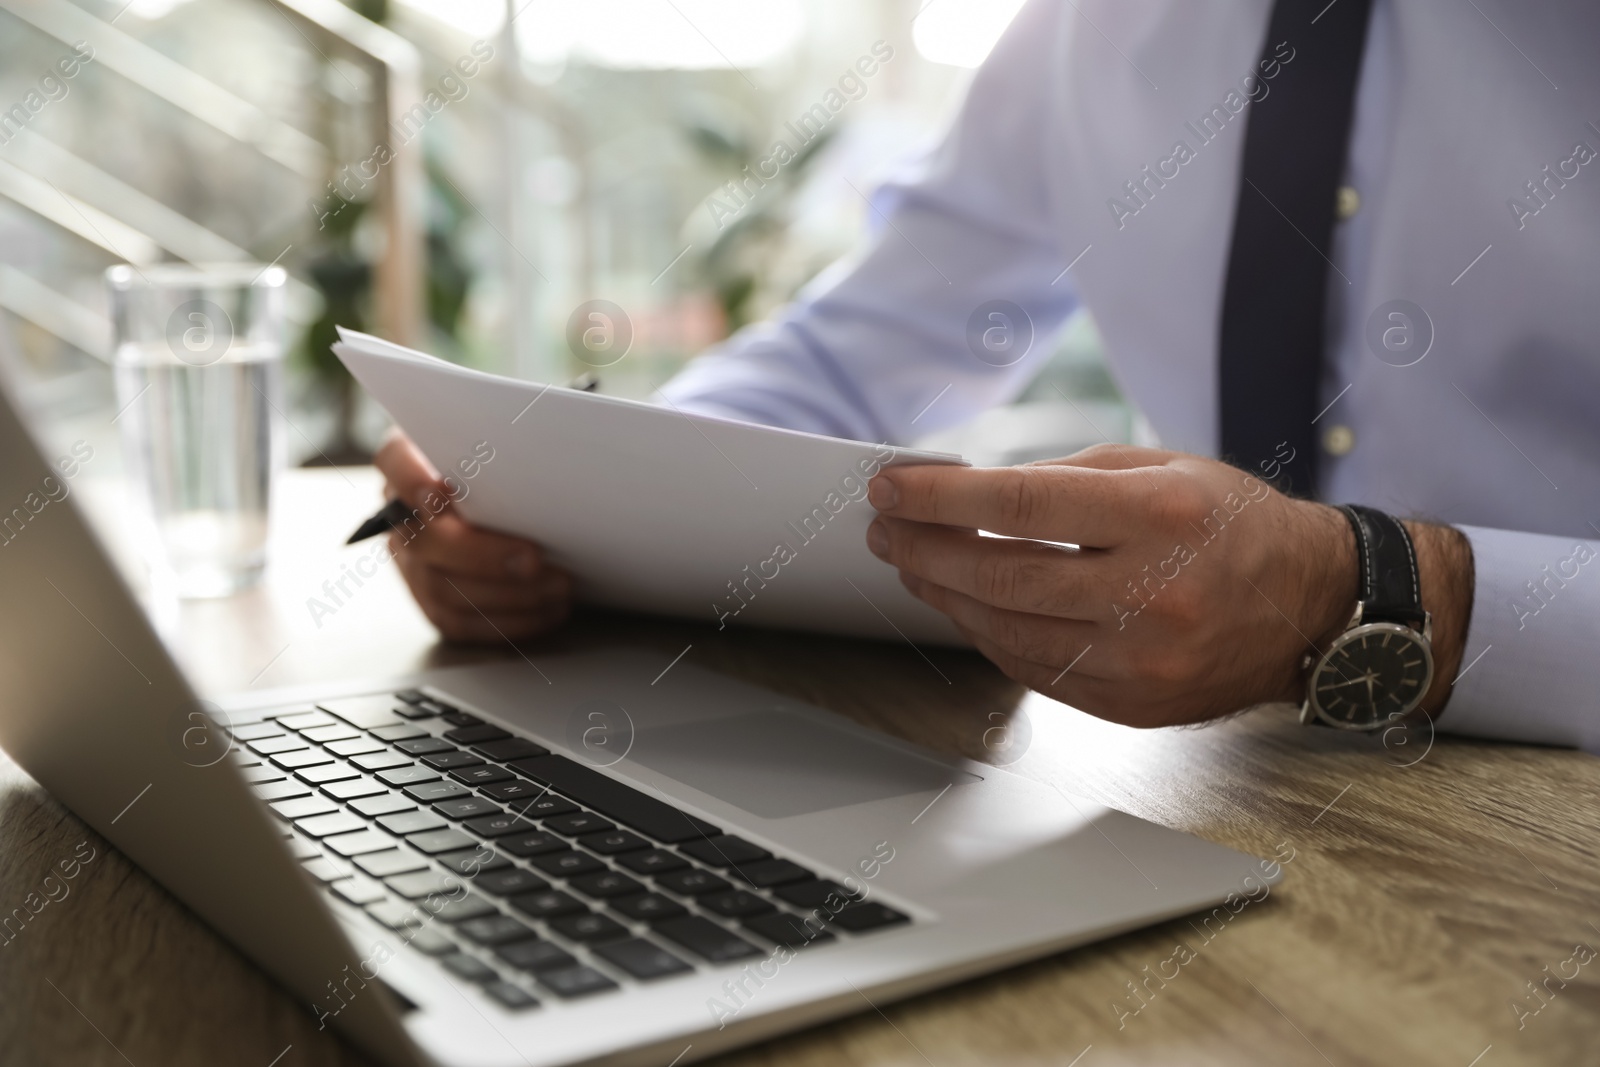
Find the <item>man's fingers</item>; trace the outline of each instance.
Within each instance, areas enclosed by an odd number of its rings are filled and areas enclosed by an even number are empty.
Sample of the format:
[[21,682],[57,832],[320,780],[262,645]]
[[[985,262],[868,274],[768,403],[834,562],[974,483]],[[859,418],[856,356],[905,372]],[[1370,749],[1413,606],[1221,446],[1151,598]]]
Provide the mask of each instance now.
[[874,553],[897,568],[990,605],[1029,613],[1076,619],[1092,619],[1108,615],[1107,606],[1113,598],[1093,563],[1098,550],[1073,550],[1028,540],[979,536],[974,532],[879,516],[868,531],[868,542]]
[[1166,450],[1107,442],[1103,444],[1095,445],[1064,457],[1034,461],[1026,466],[1073,466],[1101,470],[1129,470],[1144,467],[1162,466],[1174,454]]
[[1076,669],[1092,673],[1093,663],[1085,665],[1077,658],[1093,643],[1097,628],[1093,623],[1028,614],[994,607],[960,593],[903,573],[902,581],[914,595],[951,618],[966,633],[983,637],[992,644],[1018,658],[1040,665],[1055,665],[1058,672],[1078,661]]
[[565,572],[547,569],[533,579],[513,582],[502,579],[484,579],[452,574],[439,568],[424,565],[416,575],[419,594],[443,604],[493,614],[504,611],[519,611],[539,608],[551,601],[569,599],[571,591],[571,579]]
[[872,505],[885,515],[937,524],[980,529],[1003,535],[1071,543],[1093,547],[1111,547],[1128,539],[1146,525],[1154,494],[1167,479],[1154,477],[1165,469],[1108,470],[1061,465],[988,468],[965,468],[938,464],[890,467],[871,480],[869,492]]
[[410,439],[397,430],[389,435],[374,456],[374,463],[385,477],[390,494],[417,507],[431,491],[446,496],[444,486],[438,473]]
[[473,526],[449,510],[431,516],[424,507],[413,512],[416,516],[391,533],[391,548],[397,553],[409,553],[420,560],[450,574],[483,579],[530,579],[544,567],[542,551],[533,542]]

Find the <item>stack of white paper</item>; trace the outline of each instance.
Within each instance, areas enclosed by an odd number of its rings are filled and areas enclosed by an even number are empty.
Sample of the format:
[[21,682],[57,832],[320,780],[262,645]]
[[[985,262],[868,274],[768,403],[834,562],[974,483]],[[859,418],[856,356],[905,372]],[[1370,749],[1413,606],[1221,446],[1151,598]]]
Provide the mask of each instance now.
[[476,524],[531,538],[543,545],[552,561],[574,573],[583,601],[718,623],[792,627],[871,637],[961,645],[960,634],[946,618],[909,595],[892,568],[870,555],[864,534],[875,513],[865,497],[867,479],[882,466],[907,463],[963,463],[960,457],[853,442],[755,425],[474,371],[355,332],[343,330],[334,352],[457,488],[459,512]]

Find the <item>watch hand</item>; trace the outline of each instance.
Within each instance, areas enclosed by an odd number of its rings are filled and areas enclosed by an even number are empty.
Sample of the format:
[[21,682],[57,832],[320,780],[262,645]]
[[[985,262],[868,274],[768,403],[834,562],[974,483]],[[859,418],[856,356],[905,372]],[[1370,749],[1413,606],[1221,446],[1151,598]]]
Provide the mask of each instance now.
[[1368,692],[1368,697],[1369,703],[1374,703],[1373,683],[1375,679],[1375,674],[1368,672],[1365,676],[1364,680],[1366,681]]

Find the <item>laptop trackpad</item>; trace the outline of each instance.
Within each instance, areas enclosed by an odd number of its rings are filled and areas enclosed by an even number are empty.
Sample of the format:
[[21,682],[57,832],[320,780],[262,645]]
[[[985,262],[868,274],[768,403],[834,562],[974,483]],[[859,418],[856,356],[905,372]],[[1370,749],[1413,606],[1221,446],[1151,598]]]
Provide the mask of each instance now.
[[928,758],[904,752],[817,721],[788,712],[744,714],[640,730],[630,755],[646,768],[664,774],[762,818],[777,819],[978,781],[976,776]]

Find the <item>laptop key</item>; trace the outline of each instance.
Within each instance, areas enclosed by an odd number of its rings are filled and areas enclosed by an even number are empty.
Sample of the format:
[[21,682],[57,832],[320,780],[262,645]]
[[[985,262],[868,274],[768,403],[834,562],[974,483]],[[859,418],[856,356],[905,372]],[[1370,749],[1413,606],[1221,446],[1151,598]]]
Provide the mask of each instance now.
[[637,979],[648,980],[688,972],[694,969],[677,957],[656,945],[640,937],[599,946],[594,949],[595,954]]
[[[415,809],[415,805],[402,796],[382,790],[381,795],[363,796],[352,801],[348,807],[367,817],[372,818]],[[354,785],[358,783],[337,783],[333,786],[325,787],[325,791],[331,792],[339,786]]]
[[468,878],[477,878],[485,872],[509,867],[510,861],[486,846],[480,845],[474,848],[442,854],[435,858],[451,870]]
[[443,817],[432,811],[412,810],[381,817],[377,820],[380,826],[391,833],[402,836],[407,834],[442,828],[449,824]]
[[499,981],[499,975],[493,968],[475,957],[462,953],[455,953],[441,958],[440,962],[454,975],[470,982],[483,983]]
[[428,735],[424,732],[418,731],[421,735],[413,739],[401,740],[395,743],[395,748],[412,756],[421,756],[431,754],[458,751],[454,746],[440,738]]
[[417,906],[408,902],[392,900],[386,900],[368,906],[366,912],[384,926],[399,931],[425,926],[428,920],[427,912]]
[[578,839],[579,844],[592,851],[602,855],[614,855],[649,848],[651,843],[629,831],[616,829],[585,835]]
[[282,780],[253,785],[252,789],[258,797],[265,801],[271,801],[309,795],[313,792],[310,787],[298,781],[292,780]]
[[474,879],[474,886],[484,892],[499,896],[507,896],[549,889],[548,883],[530,872],[514,867],[508,867],[505,869],[486,872],[479,875]]
[[667,920],[655,924],[654,929],[663,936],[713,963],[725,962],[763,954],[756,946],[729,932],[705,917],[691,915]]
[[350,868],[342,863],[326,857],[317,856],[303,862],[302,866],[314,877],[322,882],[329,883],[346,878],[351,874]]
[[280,768],[267,764],[261,764],[243,768],[240,773],[247,783],[261,783],[281,781],[287,777],[287,773]]
[[324,745],[333,742],[363,737],[360,731],[342,723],[335,723],[331,725],[306,730],[302,732],[302,736],[308,740]]
[[909,922],[908,916],[888,906],[872,902],[849,905],[833,916],[833,923],[844,929],[853,933],[860,933]]
[[380,740],[365,736],[358,736],[354,738],[335,740],[324,745],[328,750],[341,757],[348,757],[387,751],[387,746]]
[[405,719],[422,719],[434,717],[437,713],[433,708],[421,704],[397,703],[392,710],[399,716]]
[[396,848],[385,851],[365,854],[354,858],[354,863],[368,874],[376,878],[385,878],[393,875],[427,868],[426,860],[415,852],[405,849]]
[[833,935],[795,915],[784,911],[745,919],[742,926],[766,940],[795,949],[836,940]]
[[698,902],[701,907],[721,917],[733,919],[746,918],[774,911],[775,906],[765,899],[745,890],[735,889],[699,898]]
[[535,979],[542,985],[563,998],[572,998],[619,988],[617,984],[599,972],[587,966],[578,966],[562,970],[538,972]]
[[234,726],[229,731],[235,740],[242,742],[253,741],[276,736],[282,736],[286,732],[271,722],[266,722],[246,725]]
[[552,852],[532,857],[530,862],[544,872],[557,877],[572,877],[607,869],[603,863],[594,857],[587,854],[570,850],[559,852]]
[[609,917],[594,913],[589,913],[554,918],[549,924],[553,930],[570,940],[582,943],[595,943],[629,937],[628,929]]
[[429,803],[471,795],[471,791],[458,783],[440,780],[406,786],[404,790],[405,794],[420,802]]
[[638,874],[653,875],[681,869],[689,866],[687,862],[674,853],[661,849],[652,849],[647,851],[628,853],[618,857],[617,863]]
[[459,713],[459,710],[444,700],[424,695],[423,700],[416,702],[415,707],[435,716]]
[[[339,800],[353,801],[357,799],[376,798],[381,794],[393,800],[400,800],[395,794],[390,793],[381,782],[366,776],[356,777],[328,783],[321,787],[323,792]],[[389,813],[386,811],[370,811],[365,808],[361,808],[362,813],[369,816]],[[408,806],[405,802],[401,801],[402,805]],[[395,808],[391,810],[402,810]]]
[[473,745],[474,750],[488,759],[503,762],[518,759],[547,755],[550,750],[522,738],[513,737],[501,740],[481,742]]
[[413,762],[406,754],[385,750],[352,756],[350,762],[364,770],[373,772],[412,766]]
[[519,1011],[539,1007],[539,1000],[515,984],[503,980],[485,983],[482,990],[508,1010]]
[[[577,810],[575,805],[549,794],[548,786],[522,779],[514,777],[483,786],[482,792],[502,801],[521,801],[514,808],[533,816],[558,815]],[[528,809],[529,802],[550,801],[549,807],[543,811]]]
[[669,898],[656,893],[648,893],[643,895],[611,900],[608,905],[614,910],[635,921],[654,922],[687,914],[687,909]]
[[570,887],[589,897],[602,900],[617,897],[634,895],[643,891],[645,886],[635,880],[618,872],[606,870],[574,878],[569,881]]
[[353,830],[366,830],[366,819],[351,811],[333,811],[333,813],[307,817],[294,821],[294,828],[308,837],[329,837],[335,833],[349,833]]
[[515,778],[514,773],[507,769],[496,765],[478,763],[477,765],[460,767],[449,771],[450,777],[467,784],[484,785]]
[[295,714],[279,716],[275,721],[281,726],[298,732],[319,727],[335,725],[337,721],[323,711],[313,710]]
[[312,795],[278,802],[268,805],[279,817],[289,821],[339,811],[340,807],[324,797]]
[[479,765],[484,763],[482,758],[472,753],[457,749],[453,749],[449,751],[442,751],[424,756],[421,762],[436,769],[445,770],[461,767]]
[[471,745],[483,742],[510,739],[512,735],[497,726],[483,724],[460,727],[448,731],[443,735],[446,740],[457,744]]
[[305,860],[317,858],[322,858],[322,852],[315,842],[296,835],[288,837],[288,842],[291,853],[297,860]]
[[815,876],[809,870],[791,861],[780,859],[770,859],[736,867],[730,872],[732,876],[759,888],[766,888],[792,882],[813,880]]
[[442,715],[444,721],[456,727],[466,727],[482,725],[484,721],[472,714],[453,710]]
[[435,957],[446,955],[456,950],[454,943],[440,931],[431,927],[419,927],[411,930],[409,936],[403,939],[403,943],[427,955]]
[[666,873],[655,877],[656,884],[672,892],[687,896],[699,896],[721,891],[729,888],[731,883],[716,875],[698,868]]
[[511,814],[502,813],[497,815],[492,815],[469,819],[463,824],[465,828],[478,835],[493,838],[515,833],[524,833],[538,830],[534,823]]
[[552,755],[515,761],[511,768],[523,775],[552,786],[566,796],[617,822],[628,826],[650,837],[670,844],[721,833],[719,828],[597,771],[565,757]]
[[301,748],[294,751],[285,751],[271,756],[271,763],[287,770],[296,770],[333,762],[334,758],[331,754],[316,748]]
[[545,818],[544,825],[546,829],[568,836],[574,836],[615,829],[615,824],[591,812],[576,812],[571,814]]
[[838,883],[827,880],[812,879],[808,881],[785,884],[774,889],[774,893],[779,899],[796,906],[807,909],[826,907],[831,911],[837,911],[856,899],[856,895]]
[[353,876],[332,883],[330,888],[342,898],[359,908],[387,898],[383,885],[371,879],[360,876]]
[[423,870],[384,878],[384,883],[395,892],[410,900],[422,899],[434,895],[445,898],[462,896],[466,891],[466,883],[457,875],[428,870]]
[[436,802],[433,806],[436,811],[450,819],[463,819],[502,814],[501,809],[483,798],[468,796],[460,798]]
[[586,905],[568,894],[555,890],[543,890],[512,897],[509,901],[512,907],[535,919],[550,919],[555,917],[587,911]]
[[427,731],[410,723],[401,722],[393,724],[376,727],[369,731],[372,735],[391,743],[428,737]]
[[497,947],[496,954],[501,960],[519,969],[534,972],[565,969],[577,964],[576,958],[550,941],[525,940]]
[[495,946],[521,940],[532,939],[537,935],[533,929],[518,919],[498,913],[490,916],[468,920],[458,924],[456,928],[461,935],[474,943],[487,946]]
[[396,699],[407,704],[415,705],[427,699],[427,695],[419,689],[413,688],[409,688],[395,693]]
[[771,858],[771,853],[739,837],[724,834],[683,843],[679,847],[683,852],[708,865],[720,869],[749,864]]
[[431,902],[425,901],[426,905],[435,911],[436,917],[442,922],[453,924],[497,913],[495,908],[487,901],[475,895],[458,900],[451,900],[436,909],[432,908]]
[[304,768],[296,772],[296,776],[308,783],[319,786],[332,782],[361,777],[360,770],[340,761]]
[[268,756],[285,753],[292,751],[309,750],[311,747],[308,742],[298,736],[288,735],[280,735],[246,743],[249,750],[263,756]]
[[447,828],[408,835],[405,840],[418,849],[430,855],[473,847],[477,844],[474,839],[454,828]]
[[323,839],[323,844],[341,855],[348,857],[393,848],[395,839],[380,831],[369,829],[364,829],[351,833],[341,833]]
[[518,857],[532,857],[548,853],[567,850],[567,845],[563,840],[552,835],[541,831],[534,831],[496,839],[497,846]]
[[439,773],[429,768],[413,764],[409,766],[378,771],[377,777],[387,784],[394,786],[403,786],[437,780],[441,777]]

